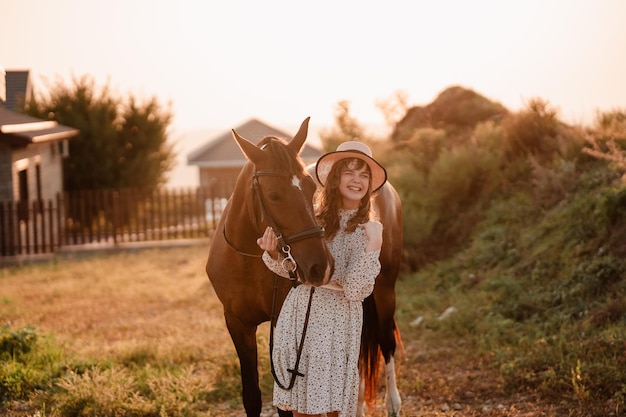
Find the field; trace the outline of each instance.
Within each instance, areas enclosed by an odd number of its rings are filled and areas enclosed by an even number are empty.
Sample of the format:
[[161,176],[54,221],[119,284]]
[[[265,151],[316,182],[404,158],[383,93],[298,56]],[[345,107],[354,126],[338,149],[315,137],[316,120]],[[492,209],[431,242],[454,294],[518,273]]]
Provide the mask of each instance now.
[[[224,323],[221,307],[204,272],[207,249],[205,244],[187,247],[151,249],[102,254],[77,254],[50,262],[0,269],[0,321],[14,331],[33,325],[39,335],[46,335],[48,354],[67,368],[45,389],[35,391],[21,400],[4,403],[4,415],[13,416],[36,415],[40,417],[70,415],[80,408],[82,415],[143,415],[152,415],[155,408],[163,415],[244,416],[239,396],[238,362]],[[399,369],[399,386],[403,399],[402,416],[570,416],[567,403],[544,402],[531,392],[506,393],[493,363],[488,356],[476,354],[461,338],[443,341],[439,338],[423,337],[424,328],[410,325],[418,313],[409,308],[411,296],[416,290],[408,280],[398,282],[398,321],[403,337],[404,348]],[[258,332],[265,408],[264,416],[274,416],[274,411],[269,405],[272,382],[267,361],[268,327],[263,325]],[[382,380],[379,402],[368,412],[367,416],[383,416],[384,385]],[[116,411],[116,407],[132,407],[135,413]],[[91,398],[92,409],[84,405],[85,397]],[[109,414],[96,412],[97,407],[109,409]]]

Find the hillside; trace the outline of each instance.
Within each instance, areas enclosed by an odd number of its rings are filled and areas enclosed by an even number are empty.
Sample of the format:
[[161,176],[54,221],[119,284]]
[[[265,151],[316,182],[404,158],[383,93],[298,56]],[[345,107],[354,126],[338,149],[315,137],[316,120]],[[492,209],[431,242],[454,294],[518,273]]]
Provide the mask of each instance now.
[[[411,109],[396,128],[391,148],[385,154],[392,181],[400,191],[405,213],[405,247],[408,273],[402,279],[408,294],[399,302],[399,318],[412,325],[410,336],[431,347],[439,345],[446,348],[453,364],[464,356],[494,371],[497,382],[490,386],[504,396],[525,393],[577,416],[626,415],[626,185],[623,180],[626,143],[626,118],[620,110],[603,114],[593,127],[568,126],[559,120],[558,113],[542,100],[532,100],[526,109],[514,114],[472,91],[454,87],[443,92],[433,103]],[[440,314],[453,306],[453,314],[445,320],[438,320]],[[591,157],[591,148],[599,149],[601,156]]]

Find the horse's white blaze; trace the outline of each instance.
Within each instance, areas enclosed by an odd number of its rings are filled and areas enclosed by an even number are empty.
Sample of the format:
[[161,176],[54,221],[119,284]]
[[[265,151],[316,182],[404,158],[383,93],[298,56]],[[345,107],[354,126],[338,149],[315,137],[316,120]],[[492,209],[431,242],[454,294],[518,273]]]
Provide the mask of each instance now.
[[386,379],[386,387],[385,402],[388,414],[388,416],[399,416],[400,414],[401,400],[398,388],[396,382],[396,374],[394,357],[391,357],[390,361],[386,365],[385,369]]
[[300,190],[302,190],[301,186],[301,182],[299,178],[295,175],[293,175],[292,178],[292,185],[296,188]]

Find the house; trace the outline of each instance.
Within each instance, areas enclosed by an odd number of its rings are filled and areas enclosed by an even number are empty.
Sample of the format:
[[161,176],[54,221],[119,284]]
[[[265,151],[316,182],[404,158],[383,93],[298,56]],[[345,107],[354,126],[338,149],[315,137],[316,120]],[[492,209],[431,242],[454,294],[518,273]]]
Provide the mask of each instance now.
[[48,121],[26,115],[16,111],[30,95],[28,71],[4,71],[0,66],[0,256],[38,253],[50,251],[57,245],[61,228],[59,204],[51,205],[63,191],[63,158],[68,155],[68,140],[80,132],[76,129],[61,125],[54,121]]
[[16,112],[16,106],[23,102],[30,90],[27,71],[0,71],[0,78],[5,81],[0,83],[0,88],[6,91],[0,93],[0,201],[30,202],[34,200],[40,201],[55,198],[57,194],[63,191],[62,159],[68,154],[68,139],[79,134],[77,129],[61,125],[54,121],[47,121]]
[[[192,152],[187,156],[188,165],[199,167],[199,178],[200,186],[210,189],[214,198],[228,198],[232,192],[236,180],[243,166],[247,161],[245,156],[233,138],[232,132],[229,131],[210,140],[205,144]],[[259,120],[253,118],[234,129],[241,136],[257,144],[266,136],[274,136],[291,140],[292,136]],[[323,154],[320,150],[310,145],[305,143],[300,155],[305,165],[314,162]]]

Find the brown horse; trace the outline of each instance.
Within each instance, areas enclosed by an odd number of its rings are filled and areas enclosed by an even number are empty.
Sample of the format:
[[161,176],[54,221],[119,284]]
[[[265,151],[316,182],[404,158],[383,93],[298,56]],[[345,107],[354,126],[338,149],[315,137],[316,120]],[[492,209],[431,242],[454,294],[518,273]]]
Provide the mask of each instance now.
[[[323,239],[323,229],[316,224],[311,200],[317,188],[314,180],[306,173],[299,154],[307,136],[309,118],[302,123],[298,132],[290,142],[271,136],[264,138],[258,146],[241,137],[233,130],[234,138],[248,160],[241,172],[212,239],[206,266],[206,271],[216,293],[223,305],[226,324],[239,358],[241,374],[243,403],[248,417],[259,417],[262,405],[259,381],[256,336],[257,327],[277,314],[292,284],[286,279],[278,278],[266,267],[261,259],[261,251],[256,242],[267,226],[271,226],[279,237],[279,244],[284,257],[290,260],[283,265],[293,276],[313,285],[327,284],[333,268],[332,258]],[[287,416],[292,413],[280,413]]]
[[[395,312],[396,302],[395,285],[401,268],[403,248],[403,218],[401,200],[396,190],[388,180],[374,197],[374,207],[379,220],[383,225],[383,244],[380,255],[381,270],[376,279],[374,292],[363,301],[363,324],[360,361],[359,365],[362,382],[362,394],[359,399],[358,417],[364,415],[364,404],[372,402],[375,398],[381,358],[384,359],[386,388],[385,405],[389,416],[400,416],[401,399],[397,388],[395,358],[401,343],[400,334],[395,321]],[[315,164],[311,164],[305,169],[315,179]]]

